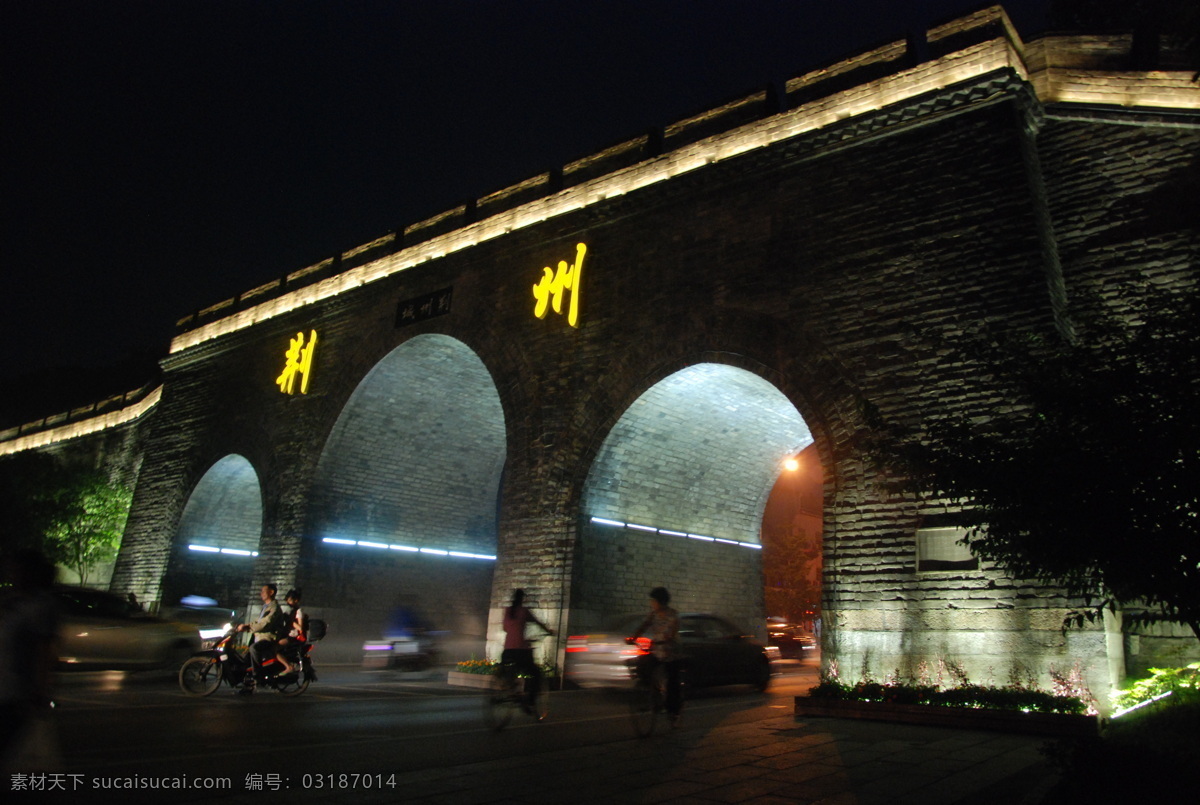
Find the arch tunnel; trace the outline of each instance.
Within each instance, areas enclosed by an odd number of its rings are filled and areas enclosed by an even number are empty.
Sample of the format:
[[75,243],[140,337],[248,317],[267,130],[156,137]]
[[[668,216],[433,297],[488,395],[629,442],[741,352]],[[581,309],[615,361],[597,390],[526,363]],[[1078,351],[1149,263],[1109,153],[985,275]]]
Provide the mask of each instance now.
[[674,373],[652,386],[624,412],[603,442],[587,478],[580,511],[580,537],[572,579],[571,630],[580,631],[602,628],[615,618],[644,608],[648,590],[661,584],[672,591],[673,605],[682,610],[720,612],[761,635],[764,617],[761,525],[766,501],[786,459],[812,444],[813,438],[802,417],[787,397],[768,381],[745,369],[718,363],[699,363]]
[[359,384],[344,407],[321,453],[310,498],[303,571],[306,598],[337,603],[325,615],[338,621],[346,645],[380,636],[397,617],[471,640],[484,636],[496,556],[499,488],[506,456],[506,429],[500,398],[487,368],[467,344],[445,335],[427,334],[406,341],[380,360]]
[[207,470],[193,489],[184,508],[173,549],[169,572],[165,575],[162,599],[167,606],[177,605],[184,596],[201,595],[230,608],[242,607],[246,591],[251,583],[263,525],[263,504],[258,474],[247,458],[237,454],[230,454],[220,459]]

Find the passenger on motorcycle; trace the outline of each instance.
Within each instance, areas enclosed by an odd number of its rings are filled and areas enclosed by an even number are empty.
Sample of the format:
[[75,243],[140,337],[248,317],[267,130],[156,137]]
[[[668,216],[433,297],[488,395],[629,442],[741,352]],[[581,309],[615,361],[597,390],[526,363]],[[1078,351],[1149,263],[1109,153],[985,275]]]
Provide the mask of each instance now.
[[[284,616],[276,599],[277,587],[273,584],[262,585],[260,592],[263,605],[259,618],[252,623],[238,625],[238,631],[251,631],[253,638],[250,653],[254,678],[262,675],[262,666],[265,661],[276,656],[276,642],[282,635],[286,627]],[[250,684],[247,689],[252,689],[254,685]]]
[[278,655],[278,659],[284,664],[283,674],[293,673],[296,667],[291,660],[293,654],[290,650],[307,641],[308,625],[308,616],[301,607],[301,592],[296,589],[290,589],[285,596],[285,604],[289,608],[288,621],[289,629],[287,635],[279,640],[279,645],[283,648]]

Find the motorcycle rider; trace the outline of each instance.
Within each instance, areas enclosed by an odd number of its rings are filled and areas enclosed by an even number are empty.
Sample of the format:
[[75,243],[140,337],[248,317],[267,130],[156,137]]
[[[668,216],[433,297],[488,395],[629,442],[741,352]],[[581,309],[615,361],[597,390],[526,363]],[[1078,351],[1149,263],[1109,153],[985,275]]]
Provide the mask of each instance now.
[[238,625],[238,631],[249,631],[253,635],[250,653],[252,664],[252,673],[244,690],[252,691],[256,677],[262,675],[262,665],[266,660],[276,656],[275,645],[285,630],[284,616],[276,599],[277,587],[273,584],[264,584],[260,591],[260,598],[264,603],[258,619],[252,623]]

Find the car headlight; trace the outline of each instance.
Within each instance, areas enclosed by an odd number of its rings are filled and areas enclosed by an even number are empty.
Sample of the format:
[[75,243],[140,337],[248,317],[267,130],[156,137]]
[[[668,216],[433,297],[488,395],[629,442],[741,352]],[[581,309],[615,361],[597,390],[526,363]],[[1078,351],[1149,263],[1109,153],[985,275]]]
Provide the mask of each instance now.
[[202,640],[210,640],[217,639],[223,636],[232,629],[232,624],[227,623],[218,629],[214,628],[203,628],[199,629],[199,634]]

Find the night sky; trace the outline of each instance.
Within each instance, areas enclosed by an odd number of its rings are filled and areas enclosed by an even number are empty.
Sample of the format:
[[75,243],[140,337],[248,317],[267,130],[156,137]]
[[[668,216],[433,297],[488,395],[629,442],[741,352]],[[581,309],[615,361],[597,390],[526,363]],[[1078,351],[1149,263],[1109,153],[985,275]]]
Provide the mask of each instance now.
[[[524,0],[280,0],[7,0],[0,8],[0,138],[3,145],[0,250],[6,300],[0,322],[0,428],[141,385],[167,350],[175,319],[363,242],[604,147],[905,34],[917,24],[943,21],[986,4],[974,0],[724,0]],[[1046,29],[1045,0],[1004,3],[1026,38]]]

